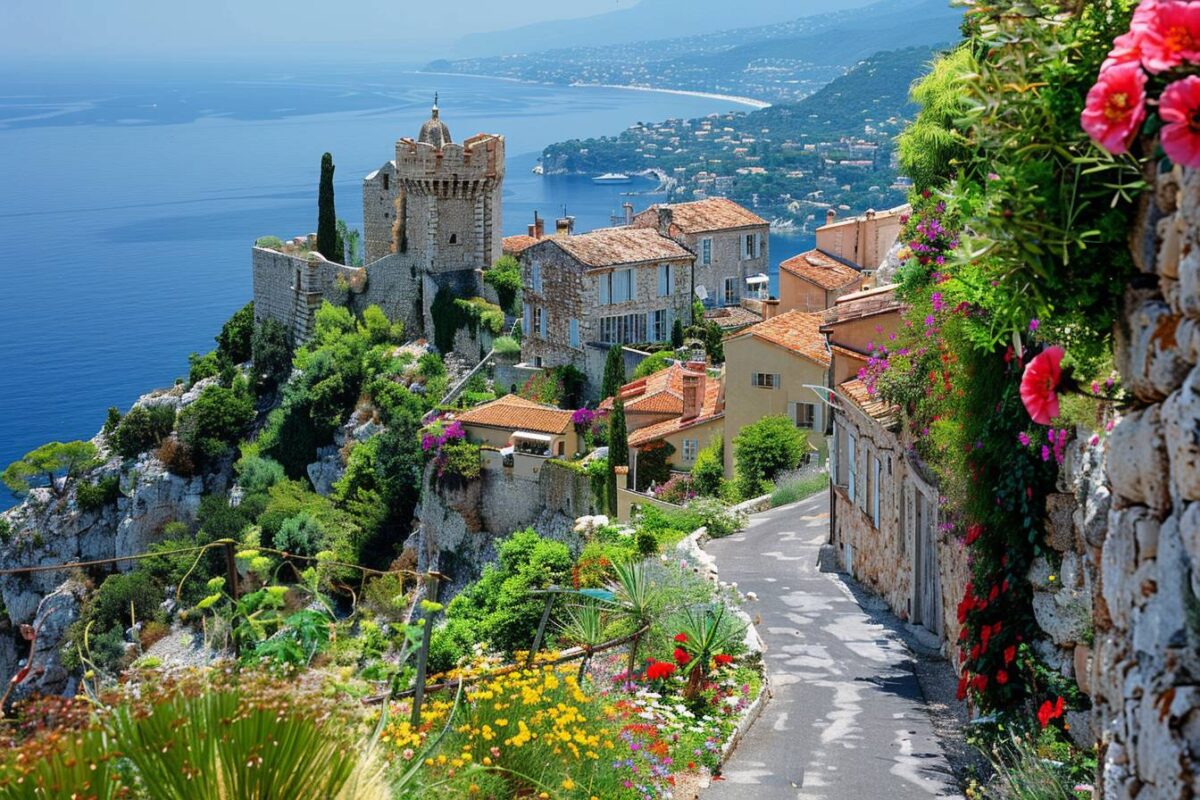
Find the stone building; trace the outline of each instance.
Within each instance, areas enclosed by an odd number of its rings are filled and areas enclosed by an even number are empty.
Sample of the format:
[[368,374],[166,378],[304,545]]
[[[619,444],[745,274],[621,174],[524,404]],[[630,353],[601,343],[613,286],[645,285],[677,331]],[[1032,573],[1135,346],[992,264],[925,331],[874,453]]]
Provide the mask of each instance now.
[[809,448],[815,450],[824,446],[828,420],[821,397],[810,386],[828,386],[829,353],[821,328],[822,317],[792,310],[752,326],[725,339],[727,405],[724,449],[726,475],[732,477],[734,457],[733,439],[742,428],[765,416],[785,415],[807,434]]
[[544,368],[572,364],[588,376],[590,396],[597,396],[602,379],[604,359],[610,346],[668,342],[675,319],[690,324],[694,254],[680,244],[652,229],[610,228],[572,236],[567,230],[541,240],[521,252],[523,295],[522,358],[527,365]]
[[253,252],[255,317],[279,319],[300,342],[310,335],[314,310],[325,300],[360,310],[371,304],[379,305],[391,319],[403,321],[409,331],[424,333],[432,331],[431,304],[440,289],[464,298],[483,294],[480,276],[501,257],[501,199],[505,166],[504,137],[481,133],[455,144],[435,102],[430,119],[423,124],[416,139],[404,137],[395,144],[395,157],[363,179],[365,269],[329,263],[315,251],[298,253],[256,246]]
[[572,412],[532,401],[511,394],[454,415],[454,419],[462,424],[469,439],[498,448],[514,447],[519,450],[561,457],[573,456],[580,451],[578,437],[572,422]]
[[748,280],[755,289],[765,284],[770,265],[769,252],[769,222],[727,198],[712,198],[686,203],[655,205],[627,220],[633,227],[654,229],[684,245],[696,255],[695,284],[706,306],[736,306],[747,292]]

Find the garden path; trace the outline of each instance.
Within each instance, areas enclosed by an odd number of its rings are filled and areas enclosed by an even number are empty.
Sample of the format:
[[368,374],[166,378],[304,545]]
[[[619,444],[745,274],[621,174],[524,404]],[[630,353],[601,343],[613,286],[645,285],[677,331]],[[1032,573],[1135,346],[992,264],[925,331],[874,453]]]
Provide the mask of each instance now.
[[721,580],[736,582],[740,591],[757,593],[758,601],[747,605],[767,646],[765,661],[775,694],[734,752],[721,779],[701,793],[706,800],[895,800],[962,797],[935,733],[913,665],[913,657],[899,636],[871,620],[839,575],[818,570],[818,552],[829,536],[829,494],[822,492],[809,499],[752,516],[746,530],[705,546],[718,562]]

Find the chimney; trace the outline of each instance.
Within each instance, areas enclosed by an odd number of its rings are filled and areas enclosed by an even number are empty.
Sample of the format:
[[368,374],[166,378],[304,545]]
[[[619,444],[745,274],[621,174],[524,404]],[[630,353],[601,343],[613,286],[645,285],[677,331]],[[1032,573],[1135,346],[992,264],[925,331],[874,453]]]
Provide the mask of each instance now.
[[572,235],[575,218],[570,216],[556,219],[556,236],[561,237],[566,237]]
[[657,210],[658,216],[658,230],[661,235],[670,238],[671,236],[671,230],[673,223],[673,210],[668,206],[659,206]]
[[688,362],[682,375],[683,410],[681,420],[690,420],[699,416],[703,403],[707,376],[705,363],[701,362]]
[[832,224],[836,218],[836,211],[831,208],[826,211],[826,225]]
[[623,205],[624,216],[625,220],[625,225],[630,226],[633,224],[634,214],[634,207],[632,203],[627,200]]
[[544,229],[544,219],[540,218],[536,210],[535,209],[534,218],[534,224],[535,230],[533,234],[534,238],[539,239],[543,238],[545,234]]

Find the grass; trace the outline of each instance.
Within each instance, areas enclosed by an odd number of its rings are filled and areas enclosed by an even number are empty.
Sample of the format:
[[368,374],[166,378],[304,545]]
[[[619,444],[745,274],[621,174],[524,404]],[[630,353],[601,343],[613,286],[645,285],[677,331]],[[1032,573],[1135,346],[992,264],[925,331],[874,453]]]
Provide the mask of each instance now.
[[782,477],[777,483],[771,494],[771,507],[774,508],[796,502],[807,498],[826,488],[828,484],[828,473],[823,472],[798,472]]

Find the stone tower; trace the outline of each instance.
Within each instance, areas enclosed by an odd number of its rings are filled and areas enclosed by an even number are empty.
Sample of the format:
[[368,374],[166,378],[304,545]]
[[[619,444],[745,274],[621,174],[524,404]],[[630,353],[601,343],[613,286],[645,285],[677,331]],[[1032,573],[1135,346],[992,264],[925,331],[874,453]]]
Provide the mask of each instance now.
[[[501,196],[505,165],[503,136],[479,133],[460,144],[453,142],[449,128],[441,118],[436,98],[429,119],[422,126],[417,139],[401,138],[396,144],[396,158],[364,179],[364,231],[366,263],[370,264],[395,253],[404,264],[434,278],[439,287],[448,283],[436,278],[490,267],[501,255]],[[448,281],[461,286],[468,279],[465,274]]]

